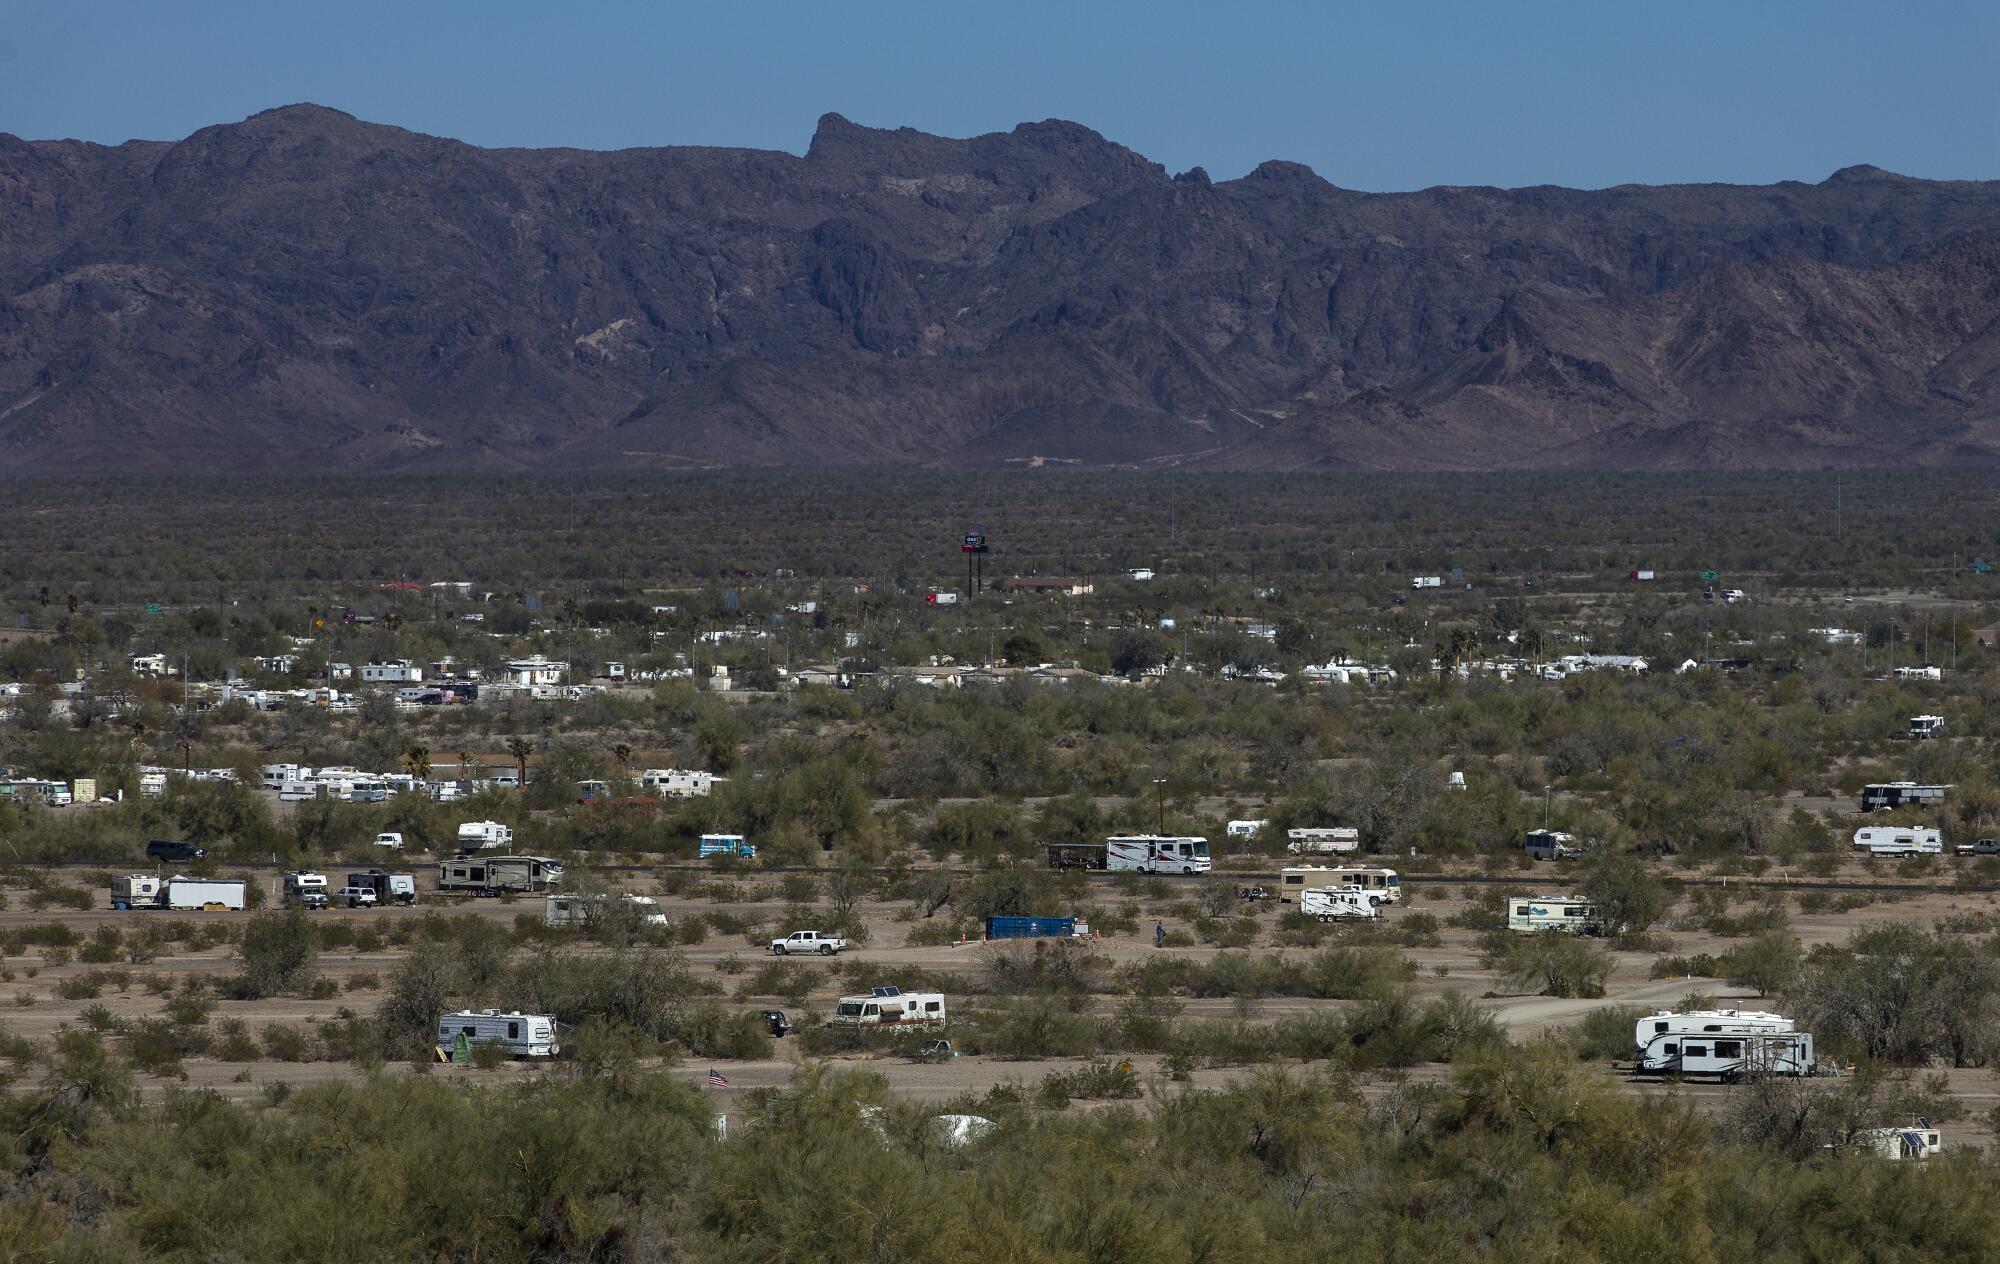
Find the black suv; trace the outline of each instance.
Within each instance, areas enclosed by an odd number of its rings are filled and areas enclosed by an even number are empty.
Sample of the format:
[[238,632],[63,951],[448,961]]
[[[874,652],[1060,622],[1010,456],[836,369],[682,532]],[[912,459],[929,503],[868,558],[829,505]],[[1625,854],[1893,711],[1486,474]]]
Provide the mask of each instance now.
[[156,839],[147,843],[146,854],[150,860],[175,862],[200,860],[208,857],[208,850],[188,842]]

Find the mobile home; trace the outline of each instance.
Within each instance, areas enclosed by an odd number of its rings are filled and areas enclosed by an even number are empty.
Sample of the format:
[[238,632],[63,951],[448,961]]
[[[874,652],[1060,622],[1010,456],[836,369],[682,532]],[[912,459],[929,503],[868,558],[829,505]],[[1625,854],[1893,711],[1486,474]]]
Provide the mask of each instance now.
[[1603,930],[1601,915],[1597,907],[1588,901],[1569,897],[1515,897],[1509,901],[1507,928],[1511,931],[1528,933],[1543,932],[1598,934]]
[[837,1024],[854,1025],[904,1025],[942,1023],[946,1017],[944,998],[938,993],[902,993],[894,986],[874,987],[868,995],[844,997],[839,1000],[830,1021]]
[[1884,856],[1900,856],[1924,854],[1941,854],[1943,850],[1941,832],[1938,828],[1899,826],[1870,827],[1858,828],[1853,836],[1852,845],[1873,855]]
[[525,1014],[518,1011],[501,1012],[488,1009],[445,1014],[439,1019],[437,1044],[443,1049],[449,1049],[461,1036],[470,1044],[492,1043],[501,1045],[513,1056],[519,1058],[554,1057],[562,1051],[556,1033],[557,1022],[553,1016]]
[[1291,828],[1287,832],[1287,851],[1293,854],[1351,853],[1360,849],[1359,829],[1348,827],[1314,828]]
[[512,828],[498,822],[488,821],[463,822],[457,829],[457,842],[461,852],[505,849],[513,844]]
[[1190,836],[1133,835],[1111,837],[1106,840],[1106,867],[1111,870],[1163,874],[1190,874],[1210,872],[1213,867],[1206,838]]

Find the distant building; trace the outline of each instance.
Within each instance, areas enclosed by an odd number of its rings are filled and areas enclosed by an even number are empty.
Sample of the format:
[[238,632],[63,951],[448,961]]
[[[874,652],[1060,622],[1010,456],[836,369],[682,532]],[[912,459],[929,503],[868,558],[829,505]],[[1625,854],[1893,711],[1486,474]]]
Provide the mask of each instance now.
[[368,663],[359,668],[361,682],[368,683],[414,684],[423,681],[423,669],[409,660],[396,660],[386,663]]
[[503,675],[506,680],[519,686],[552,685],[560,684],[569,667],[567,662],[550,660],[538,654],[528,658],[508,661],[503,665]]

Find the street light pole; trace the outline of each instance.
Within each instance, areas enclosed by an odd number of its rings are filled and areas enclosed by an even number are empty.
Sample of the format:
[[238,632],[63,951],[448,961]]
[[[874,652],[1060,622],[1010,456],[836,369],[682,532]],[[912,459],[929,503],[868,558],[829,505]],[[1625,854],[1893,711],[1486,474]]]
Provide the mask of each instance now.
[[1545,812],[1544,831],[1548,830],[1551,822],[1550,811],[1552,789],[1552,785],[1545,785],[1544,791],[1545,795]]

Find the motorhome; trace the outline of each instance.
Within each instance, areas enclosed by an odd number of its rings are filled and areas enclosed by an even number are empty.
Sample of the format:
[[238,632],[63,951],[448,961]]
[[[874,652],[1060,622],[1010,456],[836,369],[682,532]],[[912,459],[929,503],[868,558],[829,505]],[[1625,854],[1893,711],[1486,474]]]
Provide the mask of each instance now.
[[1280,869],[1279,898],[1281,902],[1296,902],[1301,891],[1309,888],[1328,887],[1343,885],[1333,878],[1334,869],[1329,866],[1293,866]]
[[1944,737],[1946,729],[1946,722],[1942,716],[1932,715],[1918,715],[1909,718],[1907,732],[1911,739],[1928,739]]
[[549,858],[529,856],[493,856],[450,860],[440,863],[438,884],[440,892],[469,894],[485,896],[542,891],[561,882],[564,866]]
[[1324,922],[1346,919],[1368,919],[1380,917],[1380,911],[1376,903],[1368,898],[1367,894],[1358,888],[1309,888],[1300,892],[1298,897],[1299,911],[1309,917],[1315,917]]
[[494,821],[463,822],[458,828],[456,837],[460,853],[476,851],[505,849],[513,844],[513,835],[510,827]]
[[1529,933],[1544,932],[1598,934],[1602,929],[1602,920],[1598,908],[1590,902],[1570,897],[1523,897],[1509,899],[1507,927],[1510,931]]
[[1106,866],[1109,870],[1163,874],[1193,874],[1210,872],[1213,867],[1206,838],[1190,836],[1132,835],[1111,837],[1106,840]]
[[[603,894],[549,894],[546,900],[544,924],[551,927],[588,927],[603,919],[609,906],[610,897]],[[666,927],[669,921],[654,898],[625,892],[618,897],[639,924]]]
[[1851,845],[1876,856],[1901,856],[1925,854],[1941,854],[1943,850],[1941,831],[1937,828],[1904,826],[1873,826],[1856,829]]
[[1312,828],[1291,828],[1287,832],[1287,850],[1292,854],[1352,853],[1360,849],[1359,829],[1348,827]]
[[1537,860],[1548,860],[1552,861],[1578,858],[1582,853],[1573,836],[1567,832],[1544,829],[1531,831],[1525,835],[1523,846],[1528,855]]
[[683,798],[705,796],[711,793],[716,777],[707,771],[670,769],[647,769],[641,777],[641,789],[647,793]]
[[946,1018],[944,998],[938,993],[903,993],[894,986],[874,987],[868,995],[844,997],[838,1001],[830,1021],[837,1024],[856,1025],[903,1025],[943,1023]]
[[1865,784],[1860,801],[1861,811],[1866,812],[1909,806],[1935,807],[1943,804],[1949,784],[1922,784],[1909,781]]
[[1747,1074],[1812,1075],[1816,1066],[1812,1034],[1796,1031],[1792,1021],[1779,1015],[1759,1012],[1695,1011],[1683,1014],[1660,1013],[1639,1021],[1635,1035],[1634,1072],[1649,1074],[1711,1075],[1732,1081]]
[[464,1011],[442,1015],[438,1023],[438,1047],[449,1051],[461,1037],[470,1045],[489,1043],[501,1045],[513,1056],[519,1058],[555,1057],[562,1051],[557,1038],[557,1022],[554,1016],[526,1014],[515,1011],[502,1012],[489,1009],[478,1011]]
[[310,778],[291,778],[280,782],[277,786],[280,799],[284,801],[303,801],[318,798],[320,791],[320,782]]
[[1361,889],[1373,904],[1400,903],[1402,889],[1398,873],[1392,869],[1378,867],[1340,866],[1327,871],[1329,884],[1336,887],[1352,886]]

